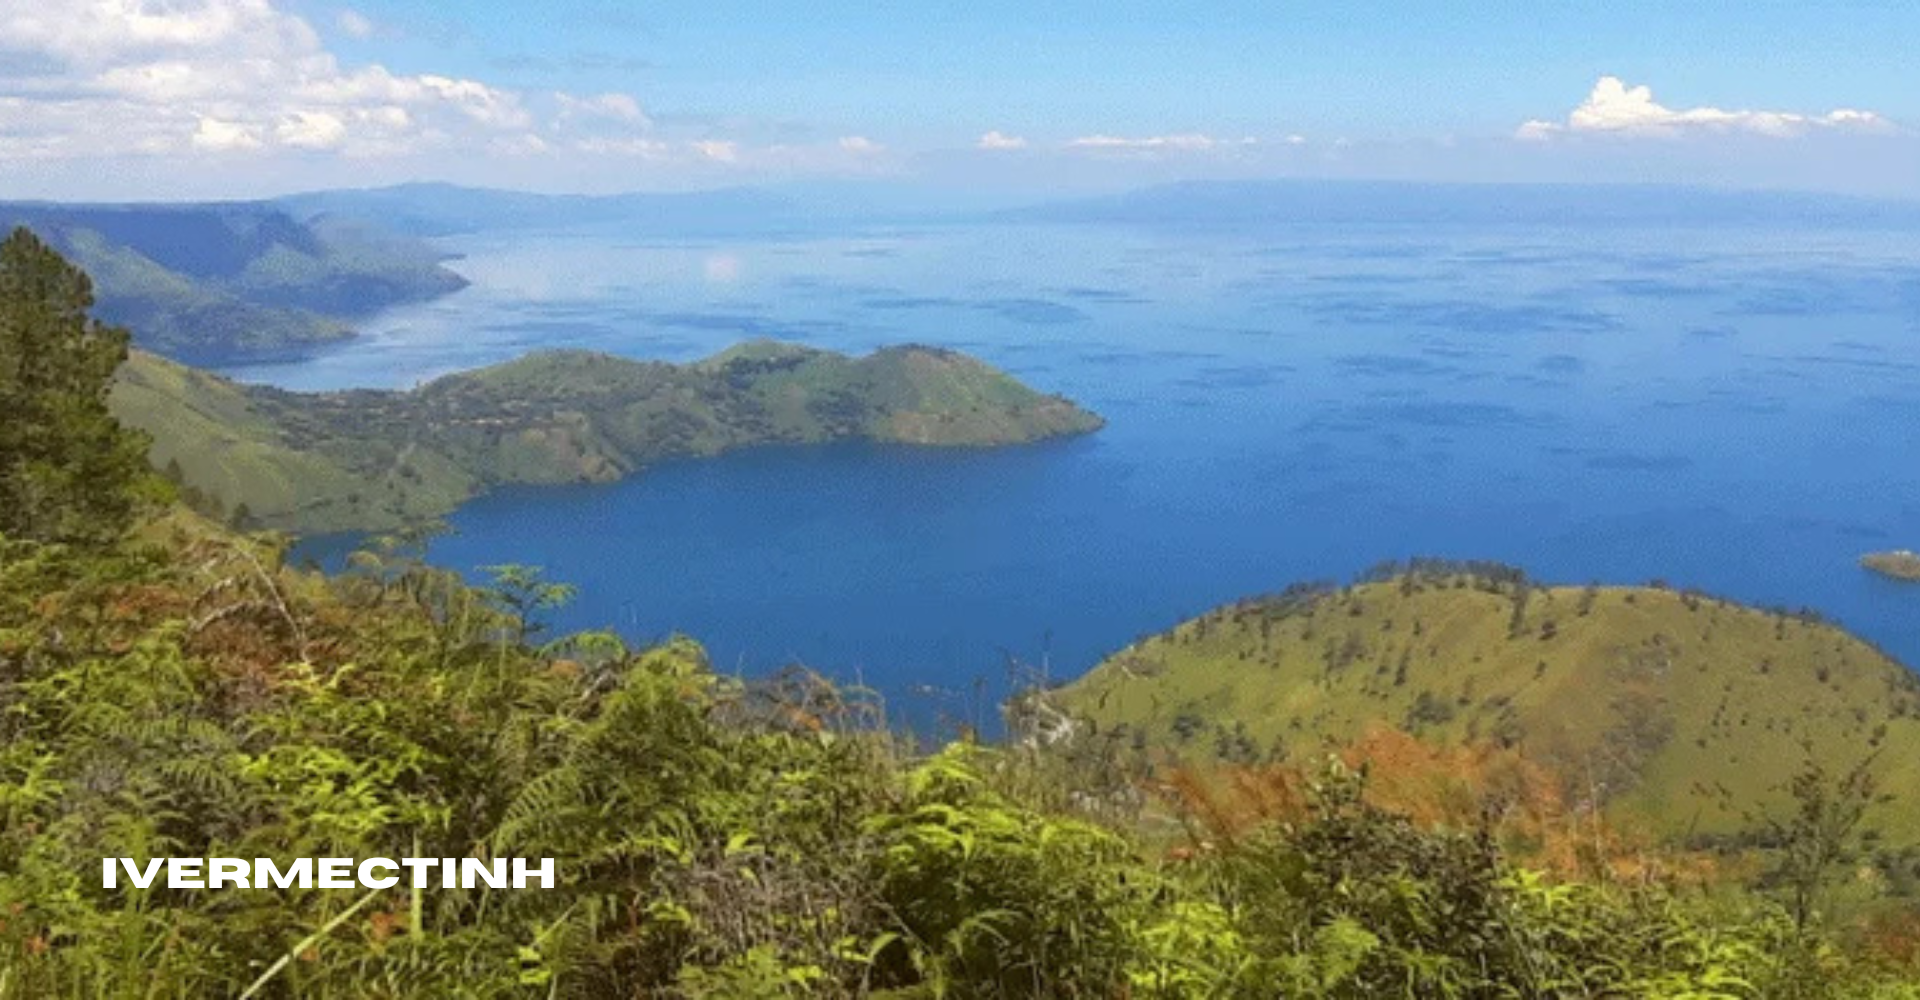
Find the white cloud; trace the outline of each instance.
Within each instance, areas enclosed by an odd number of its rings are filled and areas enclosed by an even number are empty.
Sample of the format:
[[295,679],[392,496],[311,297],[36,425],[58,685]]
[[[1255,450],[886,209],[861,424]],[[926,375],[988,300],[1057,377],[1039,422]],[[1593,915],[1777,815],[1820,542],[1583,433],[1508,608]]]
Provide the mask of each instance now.
[[976,147],[981,150],[996,151],[1008,151],[1021,150],[1027,148],[1028,142],[1024,137],[1008,135],[996,130],[985,133],[977,140]]
[[844,152],[857,156],[867,156],[874,155],[884,152],[885,147],[863,136],[849,136],[838,139],[838,146]]
[[704,157],[715,162],[732,164],[739,160],[739,144],[729,141],[703,140],[691,143],[691,148]]
[[1127,137],[1099,134],[1072,139],[1066,144],[1068,149],[1094,151],[1150,153],[1165,151],[1186,152],[1205,152],[1238,147],[1248,147],[1258,144],[1256,139],[1223,140],[1197,133],[1188,133],[1161,136],[1139,137]]
[[1783,138],[1798,136],[1822,129],[1874,132],[1894,131],[1892,123],[1874,112],[1843,108],[1819,115],[1782,111],[1728,110],[1707,106],[1676,110],[1656,102],[1650,86],[1629,86],[1618,77],[1606,76],[1600,78],[1584,102],[1574,109],[1563,123],[1534,119],[1521,124],[1515,135],[1522,140],[1541,141],[1565,134],[1606,134],[1632,136],[1672,137],[1704,133],[1740,133]]
[[[0,159],[81,159],[143,154],[222,154],[279,150],[292,152],[333,151],[350,156],[401,155],[429,150],[549,149],[556,131],[566,130],[572,143],[593,135],[611,143],[643,138],[652,126],[631,94],[526,94],[444,74],[397,74],[378,64],[344,66],[306,21],[276,6],[274,0],[36,0],[0,0],[0,52],[20,55],[27,72],[0,75]],[[380,30],[366,16],[348,8],[338,13],[340,30],[358,37]]]
[[363,13],[349,8],[338,12],[337,23],[341,31],[354,38],[365,39],[372,37],[378,29],[374,22]]
[[579,140],[572,146],[575,150],[585,153],[626,157],[650,160],[665,160],[672,154],[675,148],[672,143],[645,137],[611,138],[595,136]]
[[236,123],[203,117],[199,121],[191,142],[197,148],[220,151],[259,149],[263,144],[250,128]]
[[276,134],[280,141],[287,146],[300,149],[319,150],[338,148],[348,137],[348,125],[337,115],[322,111],[295,111],[282,121],[276,130]]
[[598,118],[638,125],[651,124],[637,100],[629,94],[613,92],[588,97],[577,97],[563,93],[556,93],[554,97],[560,108],[560,117],[564,120],[583,118],[591,119]]

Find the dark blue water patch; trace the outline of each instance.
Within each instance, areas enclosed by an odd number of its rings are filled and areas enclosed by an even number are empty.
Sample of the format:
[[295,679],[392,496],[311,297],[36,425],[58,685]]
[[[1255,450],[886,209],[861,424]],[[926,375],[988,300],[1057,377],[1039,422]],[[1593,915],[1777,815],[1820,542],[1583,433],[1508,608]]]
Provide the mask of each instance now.
[[475,328],[480,331],[520,334],[530,343],[545,339],[567,339],[603,337],[617,330],[600,322],[583,319],[579,321],[549,320],[518,320],[510,322],[485,324]]
[[1007,298],[990,300],[979,303],[979,307],[1005,319],[1031,325],[1057,325],[1086,323],[1092,318],[1080,309],[1060,303],[1036,298]]
[[1451,255],[1451,259],[1478,267],[1503,267],[1534,268],[1588,259],[1564,250],[1542,249],[1476,249],[1460,251]]
[[860,300],[859,304],[864,308],[878,310],[952,309],[965,307],[967,303],[954,298],[942,296],[914,296],[896,295],[872,297]]
[[1686,282],[1669,279],[1645,277],[1603,279],[1596,284],[1621,295],[1658,300],[1681,299],[1697,299],[1717,296],[1720,290],[1711,284]]
[[536,301],[505,304],[495,311],[504,314],[526,316],[546,317],[558,320],[604,319],[610,312],[608,305],[602,301]]
[[646,319],[656,325],[706,331],[733,332],[752,337],[772,336],[788,328],[787,324],[767,317],[743,314],[684,312],[645,312]]
[[1087,313],[1070,305],[1039,298],[993,298],[981,300],[970,300],[949,296],[886,295],[863,298],[858,303],[862,308],[884,311],[950,310],[967,309],[989,313],[1006,320],[1026,325],[1045,326],[1078,324],[1088,322],[1091,318]]
[[1561,354],[1545,356],[1537,361],[1534,366],[1538,371],[1561,375],[1574,375],[1582,373],[1586,370],[1586,362],[1577,356]]
[[1346,260],[1371,261],[1390,261],[1401,262],[1439,257],[1446,249],[1438,244],[1380,245],[1354,244],[1350,245],[1316,248],[1308,246],[1287,252],[1283,255],[1295,255],[1306,253]]
[[1920,362],[1899,361],[1844,355],[1822,354],[1801,354],[1788,359],[1797,364],[1830,365],[1881,372],[1907,373],[1920,371]]
[[1672,473],[1688,470],[1694,466],[1694,460],[1687,456],[1675,454],[1646,454],[1626,452],[1612,452],[1588,456],[1584,461],[1585,466],[1596,470],[1618,472],[1657,473]]
[[1079,353],[1074,359],[1081,364],[1095,366],[1137,365],[1146,363],[1151,360],[1145,353],[1136,351],[1103,350]]
[[1429,280],[1426,275],[1406,273],[1373,273],[1345,272],[1347,273],[1315,274],[1305,276],[1303,280],[1317,284],[1370,287],[1402,287],[1412,285],[1419,285]]
[[649,323],[657,326],[729,334],[745,339],[763,338],[801,340],[824,336],[844,335],[855,331],[851,325],[841,321],[821,319],[788,320],[746,313],[665,311],[643,313]]
[[1849,315],[1875,311],[1896,300],[1899,292],[1888,281],[1855,271],[1834,273],[1796,273],[1761,275],[1738,282],[1739,292],[1724,312],[1735,316],[1800,318]]
[[1151,299],[1132,292],[1106,288],[1082,286],[1072,286],[1056,290],[1056,294],[1066,298],[1110,305],[1142,305],[1150,303]]
[[1880,393],[1862,394],[1847,401],[1847,408],[1858,413],[1885,419],[1897,420],[1914,433],[1920,434],[1920,397]]
[[1424,355],[1455,360],[1463,360],[1489,357],[1493,353],[1483,348],[1469,347],[1446,341],[1422,338],[1420,352]]
[[1200,362],[1222,360],[1225,356],[1221,352],[1175,348],[1157,348],[1139,351],[1140,356],[1147,361],[1174,363],[1183,362]]
[[1619,329],[1622,324],[1616,316],[1598,309],[1539,305],[1495,305],[1462,301],[1432,300],[1395,301],[1377,298],[1331,297],[1309,297],[1304,304],[1309,313],[1322,319],[1350,324],[1410,328],[1422,327],[1483,334],[1548,333],[1602,333]]
[[1604,254],[1592,259],[1614,265],[1629,271],[1650,272],[1666,275],[1697,270],[1709,265],[1720,263],[1725,259],[1713,255],[1634,252]]
[[1278,365],[1237,365],[1204,367],[1188,378],[1180,379],[1176,384],[1191,389],[1226,390],[1240,390],[1269,388],[1282,382],[1288,374],[1297,371],[1292,366]]
[[1705,341],[1712,341],[1729,339],[1737,336],[1738,332],[1735,328],[1727,326],[1694,326],[1686,329],[1686,335],[1695,339]]
[[1342,356],[1334,359],[1336,365],[1349,375],[1401,378],[1412,376],[1433,376],[1456,373],[1460,370],[1457,366],[1439,364],[1421,357],[1371,354]]
[[1349,412],[1370,423],[1388,423],[1431,428],[1476,429],[1537,428],[1550,425],[1555,418],[1547,414],[1525,411],[1503,403],[1428,401],[1391,404],[1373,404],[1350,408]]

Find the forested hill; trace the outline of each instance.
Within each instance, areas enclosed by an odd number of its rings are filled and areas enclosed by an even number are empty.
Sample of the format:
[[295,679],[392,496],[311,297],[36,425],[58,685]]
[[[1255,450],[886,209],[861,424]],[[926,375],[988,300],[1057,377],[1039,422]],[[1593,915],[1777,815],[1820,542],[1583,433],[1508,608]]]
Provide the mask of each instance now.
[[[1226,607],[1124,649],[1060,695],[1062,702],[1108,737],[1161,749],[1188,760],[1252,763],[1355,740],[1384,724],[1445,745],[1510,746],[1569,781],[1571,800],[1594,800],[1617,819],[1675,836],[1728,834],[1750,826],[1753,811],[1780,805],[1782,782],[1810,754],[1836,774],[1875,754],[1881,787],[1905,804],[1920,796],[1920,679],[1877,649],[1810,614],[1764,611],[1661,587],[1560,587],[1536,585],[1514,569],[1432,563],[1346,588],[1303,588]],[[1920,833],[1920,813],[1904,807],[1877,812],[1870,821],[1909,843]]]
[[202,501],[247,524],[303,532],[386,529],[443,516],[466,499],[497,485],[613,481],[663,459],[711,455],[743,446],[857,440],[935,446],[986,446],[1015,444],[1096,430],[1101,419],[1064,399],[1036,392],[990,366],[955,352],[925,347],[894,347],[860,358],[785,344],[756,341],[689,366],[641,362],[585,352],[545,352],[493,367],[443,378],[414,390],[302,394],[238,384],[139,352],[123,367],[111,398],[116,416],[153,436],[153,459]]
[[431,298],[465,287],[466,280],[442,265],[443,254],[413,239],[389,235],[364,222],[324,216],[303,220],[264,202],[199,205],[83,205],[0,202],[0,227],[28,226],[92,276],[96,294],[95,315],[134,330],[135,345],[186,362],[209,364],[291,354],[352,335],[352,321],[394,304]]

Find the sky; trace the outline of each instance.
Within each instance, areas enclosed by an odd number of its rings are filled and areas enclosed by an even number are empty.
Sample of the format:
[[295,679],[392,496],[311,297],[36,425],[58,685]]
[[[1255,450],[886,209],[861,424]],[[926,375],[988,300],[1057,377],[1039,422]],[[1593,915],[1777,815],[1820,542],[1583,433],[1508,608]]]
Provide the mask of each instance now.
[[0,198],[161,199],[258,196],[429,179],[550,191],[680,190],[829,181],[888,183],[1023,196],[1107,191],[1172,179],[1309,177],[1465,181],[1633,181],[1920,196],[1920,3],[1739,3],[1553,2],[1207,2],[948,0],[767,2],[604,0],[0,0]]

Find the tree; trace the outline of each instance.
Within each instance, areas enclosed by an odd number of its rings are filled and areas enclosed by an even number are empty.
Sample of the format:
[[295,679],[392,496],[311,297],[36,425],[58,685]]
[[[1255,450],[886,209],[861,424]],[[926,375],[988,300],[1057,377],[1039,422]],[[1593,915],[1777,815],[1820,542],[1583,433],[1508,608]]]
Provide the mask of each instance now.
[[1815,758],[1811,743],[1802,743],[1806,756],[1801,770],[1787,783],[1794,809],[1785,817],[1766,816],[1766,826],[1779,848],[1779,858],[1766,880],[1781,891],[1796,927],[1805,932],[1815,918],[1825,889],[1836,873],[1854,858],[1860,825],[1879,797],[1873,766],[1880,755],[1876,751],[1842,774],[1834,774]]
[[20,227],[0,245],[0,415],[0,535],[41,541],[98,544],[121,536],[129,525],[137,504],[136,486],[146,474],[146,436],[123,428],[110,414],[106,399],[115,373],[127,356],[130,337],[125,329],[102,324],[88,315],[94,301],[90,279],[31,232]]

